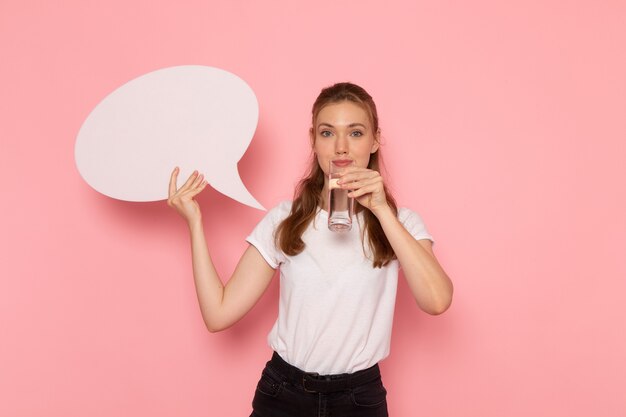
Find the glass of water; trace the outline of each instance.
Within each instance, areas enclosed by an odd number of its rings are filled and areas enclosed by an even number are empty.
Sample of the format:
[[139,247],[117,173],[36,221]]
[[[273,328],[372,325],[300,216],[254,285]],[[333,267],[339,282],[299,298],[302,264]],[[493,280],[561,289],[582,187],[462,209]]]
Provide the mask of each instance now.
[[349,190],[341,189],[337,183],[340,175],[346,168],[354,165],[354,162],[350,160],[335,160],[330,162],[329,171],[328,194],[327,198],[328,206],[328,227],[331,231],[338,232],[345,232],[350,230],[352,225],[353,207],[354,203],[352,198],[348,197]]

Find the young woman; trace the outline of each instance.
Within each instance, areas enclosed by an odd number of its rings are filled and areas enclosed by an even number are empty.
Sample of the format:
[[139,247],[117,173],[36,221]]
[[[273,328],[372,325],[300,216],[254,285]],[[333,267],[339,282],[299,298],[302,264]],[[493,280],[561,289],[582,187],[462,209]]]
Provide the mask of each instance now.
[[[206,245],[198,203],[193,199],[208,185],[202,174],[194,172],[181,187],[177,188],[178,167],[171,174],[168,204],[176,209],[187,222],[191,236],[193,273],[202,316],[209,331],[214,332],[229,328],[251,309],[267,288],[276,269],[280,268],[280,297],[278,318],[268,337],[269,344],[275,352],[263,371],[254,396],[252,416],[387,416],[386,391],[381,381],[378,362],[388,356],[399,266],[401,266],[417,305],[428,314],[440,314],[448,308],[452,299],[453,285],[433,254],[432,239],[418,215],[407,209],[398,209],[379,172],[380,154],[380,131],[375,103],[363,88],[350,83],[339,83],[322,90],[313,106],[310,139],[313,155],[308,173],[296,188],[293,202],[284,202],[269,211],[247,239],[249,245],[225,286],[215,270]],[[338,185],[356,200],[355,219],[350,232],[336,233],[327,228],[328,173],[330,161],[354,162],[340,177]]]

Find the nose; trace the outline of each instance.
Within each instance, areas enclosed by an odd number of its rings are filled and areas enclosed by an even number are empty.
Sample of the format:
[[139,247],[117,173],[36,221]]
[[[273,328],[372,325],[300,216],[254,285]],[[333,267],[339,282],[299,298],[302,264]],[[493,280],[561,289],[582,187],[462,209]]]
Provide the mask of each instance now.
[[343,155],[348,153],[348,142],[347,138],[343,135],[338,135],[335,145],[335,151],[336,155]]

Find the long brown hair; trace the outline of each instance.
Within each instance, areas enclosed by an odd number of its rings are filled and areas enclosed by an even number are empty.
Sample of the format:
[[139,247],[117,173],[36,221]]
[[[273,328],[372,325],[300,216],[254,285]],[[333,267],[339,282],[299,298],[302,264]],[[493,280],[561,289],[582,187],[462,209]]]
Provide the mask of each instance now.
[[[302,252],[305,248],[305,244],[302,239],[302,235],[314,218],[322,202],[321,194],[324,184],[324,174],[313,153],[308,171],[305,176],[296,187],[290,213],[278,226],[275,237],[277,246],[287,255],[294,256]],[[344,82],[335,84],[322,90],[315,102],[312,109],[312,126],[314,126],[317,117],[322,108],[329,104],[345,101],[351,101],[363,107],[368,113],[375,133],[379,133],[378,117],[375,104],[371,96],[361,87],[351,83]],[[370,210],[364,209],[360,204],[355,204],[355,213],[363,213],[364,226],[363,245],[366,237],[373,259],[373,267],[380,267],[386,265],[392,260],[396,258],[394,251],[384,233],[379,221]],[[380,146],[370,157],[368,168],[380,172],[381,163]],[[397,204],[388,189],[384,187],[387,203],[397,215]],[[310,133],[314,135],[314,128],[312,127]]]

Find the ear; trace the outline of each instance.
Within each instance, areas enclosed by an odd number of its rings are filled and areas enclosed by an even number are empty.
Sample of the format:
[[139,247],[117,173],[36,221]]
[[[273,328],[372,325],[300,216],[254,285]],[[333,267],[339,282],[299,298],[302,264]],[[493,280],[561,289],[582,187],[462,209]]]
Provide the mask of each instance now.
[[372,154],[374,153],[379,149],[380,145],[380,129],[375,133],[374,138],[374,142],[371,149],[370,153]]
[[314,148],[315,142],[315,135],[313,127],[312,126],[309,130],[309,135],[311,148]]

